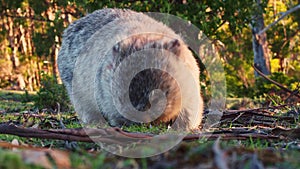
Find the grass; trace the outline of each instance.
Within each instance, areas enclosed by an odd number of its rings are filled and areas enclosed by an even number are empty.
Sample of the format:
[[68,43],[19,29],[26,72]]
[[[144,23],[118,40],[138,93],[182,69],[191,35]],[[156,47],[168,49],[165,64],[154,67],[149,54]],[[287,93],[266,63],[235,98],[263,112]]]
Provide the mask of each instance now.
[[139,125],[125,126],[121,128],[124,130],[130,132],[138,132],[145,133],[160,134],[166,132],[168,128],[166,127],[168,126],[162,125],[164,124],[153,126],[155,125],[141,124],[143,125]]

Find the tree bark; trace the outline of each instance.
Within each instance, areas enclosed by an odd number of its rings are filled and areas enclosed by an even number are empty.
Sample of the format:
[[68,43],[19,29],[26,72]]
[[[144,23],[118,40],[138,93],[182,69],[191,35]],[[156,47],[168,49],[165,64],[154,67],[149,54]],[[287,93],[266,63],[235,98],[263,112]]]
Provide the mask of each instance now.
[[[258,7],[260,12],[253,16],[252,31],[252,43],[254,55],[254,64],[260,71],[266,75],[269,75],[270,73],[270,59],[268,46],[267,37],[266,33],[264,32],[261,34],[257,34],[262,30],[263,30],[265,26],[263,17],[263,13],[261,5],[261,0],[256,0],[257,4]],[[259,76],[257,72],[255,70],[255,77],[257,77]]]

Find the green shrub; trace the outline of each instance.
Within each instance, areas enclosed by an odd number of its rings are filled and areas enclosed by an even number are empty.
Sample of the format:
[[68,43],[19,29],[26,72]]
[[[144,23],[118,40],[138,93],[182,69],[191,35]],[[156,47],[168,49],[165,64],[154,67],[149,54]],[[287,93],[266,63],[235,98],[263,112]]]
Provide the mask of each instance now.
[[41,84],[40,90],[37,93],[36,97],[34,99],[34,104],[37,108],[42,109],[46,108],[49,109],[53,110],[57,109],[57,103],[61,104],[60,105],[60,110],[63,111],[67,111],[71,110],[71,105],[67,92],[63,84],[58,84],[55,78],[46,74],[42,75]]
[[0,155],[0,168],[7,169],[20,169],[22,168],[22,164],[21,157],[19,154],[11,153],[5,153],[4,151],[0,150],[1,154]]
[[[296,90],[299,83],[299,81],[297,78],[288,76],[280,72],[274,72],[269,78],[281,84],[287,88],[291,90]],[[281,89],[276,85],[265,79],[261,77],[260,77],[256,79],[255,87],[254,87],[256,92],[255,93],[256,96],[261,96],[272,91],[280,91]]]

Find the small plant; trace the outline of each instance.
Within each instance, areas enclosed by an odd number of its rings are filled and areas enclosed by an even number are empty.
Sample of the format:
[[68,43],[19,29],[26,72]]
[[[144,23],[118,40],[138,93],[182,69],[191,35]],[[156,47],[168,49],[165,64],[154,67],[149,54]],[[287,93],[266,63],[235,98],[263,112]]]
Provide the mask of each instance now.
[[58,106],[59,103],[60,107],[60,111],[67,111],[71,109],[71,105],[67,92],[65,88],[62,84],[58,84],[55,78],[46,74],[43,74],[41,81],[41,86],[39,91],[38,91],[36,96],[34,100],[34,104],[37,108],[41,109],[48,108],[46,109],[56,110]]
[[32,102],[34,100],[34,96],[31,94],[29,94],[28,90],[23,91],[26,93],[22,94],[20,99],[22,103],[23,101],[23,103]]

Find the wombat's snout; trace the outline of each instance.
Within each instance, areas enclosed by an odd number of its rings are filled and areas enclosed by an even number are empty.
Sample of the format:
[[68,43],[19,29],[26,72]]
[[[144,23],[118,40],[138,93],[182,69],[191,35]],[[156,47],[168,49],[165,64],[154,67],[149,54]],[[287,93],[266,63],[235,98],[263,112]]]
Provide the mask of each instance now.
[[[163,108],[163,112],[150,112],[155,114],[160,113],[160,116],[154,120],[154,123],[167,123],[172,120],[174,120],[179,113],[181,108],[181,97],[180,90],[179,86],[174,78],[168,73],[162,70],[156,69],[147,69],[138,73],[131,81],[129,88],[129,94],[130,100],[133,106],[139,111],[145,111],[149,110],[153,106],[159,106]],[[167,103],[164,102],[164,97],[167,101]]]

